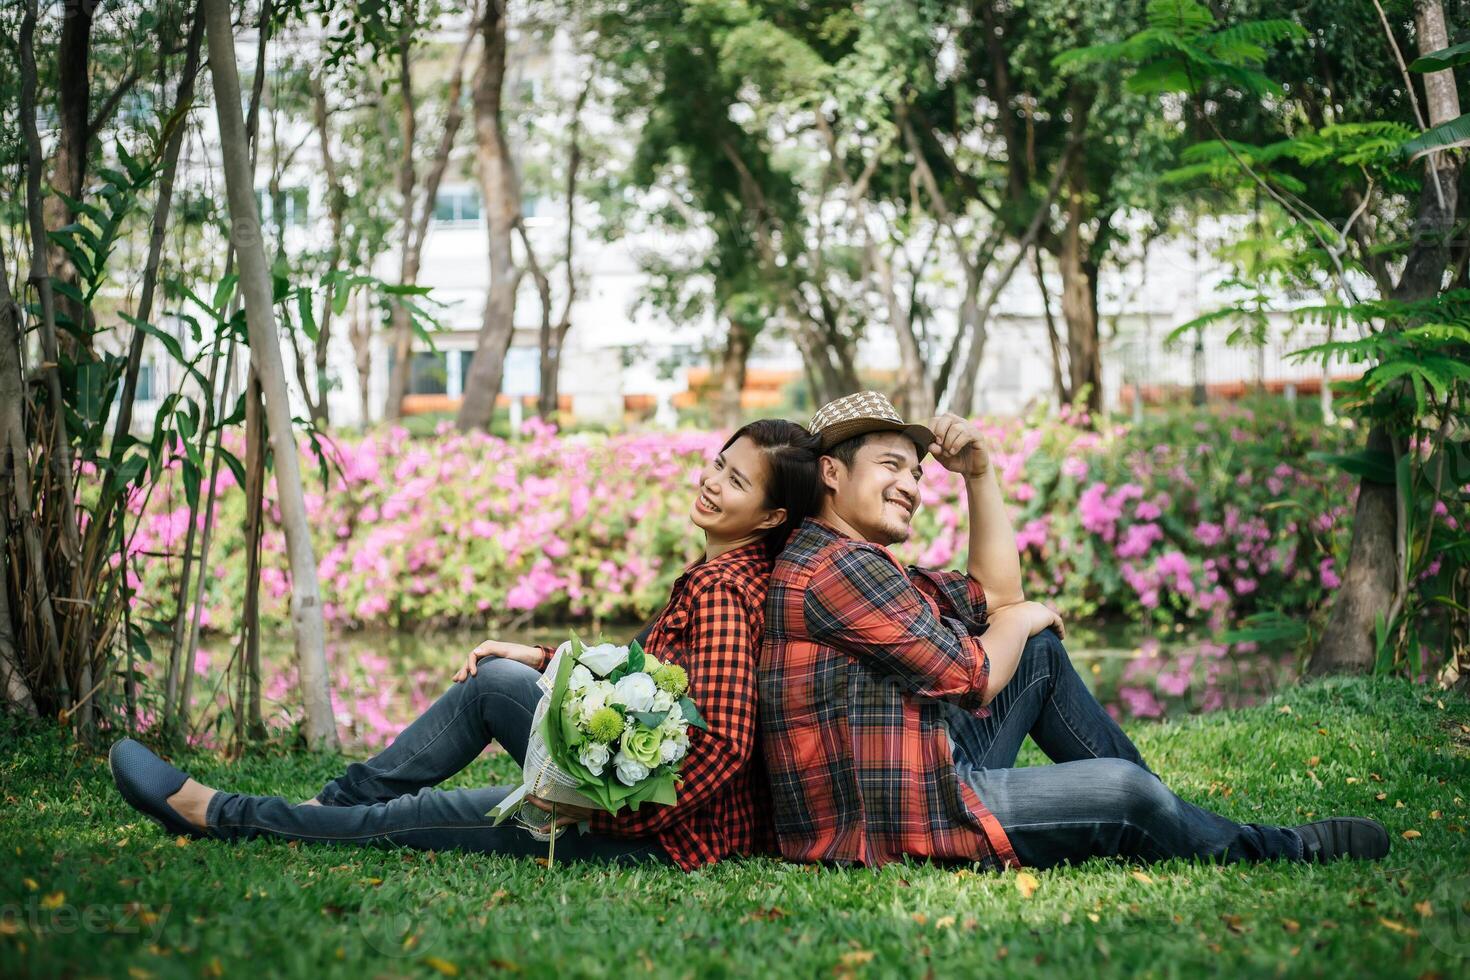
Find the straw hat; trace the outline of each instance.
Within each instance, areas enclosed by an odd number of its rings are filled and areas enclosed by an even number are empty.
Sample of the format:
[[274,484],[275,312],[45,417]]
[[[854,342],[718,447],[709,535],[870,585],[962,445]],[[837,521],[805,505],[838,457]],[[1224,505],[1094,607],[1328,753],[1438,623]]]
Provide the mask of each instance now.
[[886,396],[877,391],[861,391],[834,400],[822,406],[812,418],[809,430],[820,438],[821,447],[824,451],[852,437],[872,432],[900,432],[915,442],[920,460],[925,456],[934,438],[931,430],[923,425],[906,423]]

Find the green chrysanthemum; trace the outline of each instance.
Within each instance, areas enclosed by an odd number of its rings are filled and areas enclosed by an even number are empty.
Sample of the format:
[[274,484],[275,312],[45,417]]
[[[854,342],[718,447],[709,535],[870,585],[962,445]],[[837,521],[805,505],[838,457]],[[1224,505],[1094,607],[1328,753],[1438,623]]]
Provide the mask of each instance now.
[[665,664],[653,673],[653,678],[657,687],[675,697],[681,697],[688,691],[688,679],[687,672],[681,667],[675,664]]
[[587,733],[592,740],[599,742],[610,742],[618,738],[622,733],[624,724],[622,714],[613,707],[603,707],[592,714],[587,724]]

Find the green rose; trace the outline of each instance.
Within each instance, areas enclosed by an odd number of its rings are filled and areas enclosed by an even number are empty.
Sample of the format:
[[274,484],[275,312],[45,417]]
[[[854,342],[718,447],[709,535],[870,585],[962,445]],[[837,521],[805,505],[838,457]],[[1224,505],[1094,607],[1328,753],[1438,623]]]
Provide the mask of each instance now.
[[651,768],[657,766],[660,761],[660,746],[663,740],[663,734],[655,729],[650,729],[636,724],[632,729],[624,732],[621,742],[622,751],[630,758]]

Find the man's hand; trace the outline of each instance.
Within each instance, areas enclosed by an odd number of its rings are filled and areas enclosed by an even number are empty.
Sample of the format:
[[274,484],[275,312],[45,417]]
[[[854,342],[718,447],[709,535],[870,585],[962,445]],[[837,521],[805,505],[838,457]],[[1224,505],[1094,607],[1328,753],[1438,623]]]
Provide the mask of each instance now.
[[952,413],[943,413],[932,418],[927,424],[935,438],[928,448],[930,452],[940,464],[950,471],[971,479],[985,475],[990,465],[988,449],[978,428],[972,423]]
[[465,664],[453,675],[453,681],[457,683],[462,682],[477,674],[477,665],[479,660],[486,657],[499,657],[516,661],[532,667],[540,666],[541,652],[537,647],[494,640],[487,640],[478,645],[469,652]]
[[554,804],[532,795],[527,795],[527,802],[546,812],[551,813],[554,805],[556,814],[555,827],[561,827],[571,826],[588,819],[597,811],[589,808],[560,803]]
[[988,612],[988,619],[1016,617],[1018,621],[1025,623],[1027,637],[1033,637],[1048,628],[1054,628],[1061,639],[1065,639],[1065,627],[1060,615],[1054,610],[1040,602],[1030,601],[1023,601],[993,609]]

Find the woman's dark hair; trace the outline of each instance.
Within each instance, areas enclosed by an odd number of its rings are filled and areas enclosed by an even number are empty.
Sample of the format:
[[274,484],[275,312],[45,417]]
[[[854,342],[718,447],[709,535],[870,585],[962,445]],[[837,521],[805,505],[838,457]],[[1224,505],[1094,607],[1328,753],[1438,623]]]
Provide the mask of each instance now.
[[820,440],[799,424],[781,419],[762,419],[748,423],[736,431],[721,448],[722,453],[741,438],[747,438],[764,453],[769,465],[769,479],[765,482],[764,506],[770,509],[786,509],[786,520],[767,531],[764,541],[768,554],[774,557],[783,549],[791,532],[819,509],[818,460],[820,456]]

